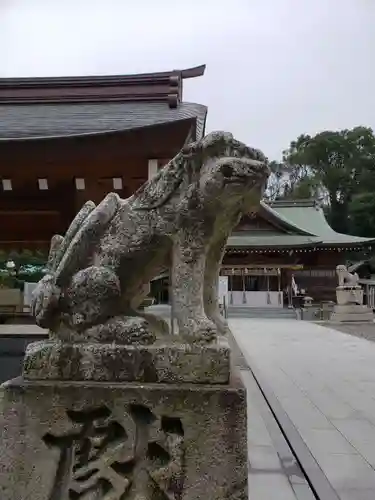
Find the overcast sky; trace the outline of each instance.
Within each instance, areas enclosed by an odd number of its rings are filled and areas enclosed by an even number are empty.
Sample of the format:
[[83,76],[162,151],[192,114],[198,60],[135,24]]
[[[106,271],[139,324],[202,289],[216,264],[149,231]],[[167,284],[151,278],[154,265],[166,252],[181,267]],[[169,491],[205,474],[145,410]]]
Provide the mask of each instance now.
[[375,126],[375,0],[51,0],[0,0],[0,77],[117,74],[181,69],[206,63],[208,69],[203,77],[185,82],[184,99],[209,106],[207,130],[219,129],[228,130],[250,145],[261,148],[272,159],[280,159],[282,150],[301,133],[314,133],[324,129],[346,128],[360,125]]

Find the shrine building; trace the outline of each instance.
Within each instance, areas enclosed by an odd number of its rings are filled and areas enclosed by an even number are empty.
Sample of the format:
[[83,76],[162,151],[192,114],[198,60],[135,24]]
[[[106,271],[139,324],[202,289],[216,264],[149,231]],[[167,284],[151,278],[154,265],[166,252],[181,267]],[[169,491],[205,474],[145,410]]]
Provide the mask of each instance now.
[[[203,65],[194,68],[136,75],[0,79],[0,252],[12,255],[18,252],[48,252],[51,237],[56,233],[63,234],[77,212],[88,199],[99,203],[108,192],[115,191],[123,198],[128,197],[149,179],[181,149],[185,143],[204,137],[207,112],[205,105],[183,101],[183,85],[187,79],[203,76],[205,69]],[[327,223],[321,206],[312,200],[262,202],[257,213],[247,214],[229,239],[221,274],[228,277],[228,304],[234,307],[283,307],[291,304],[285,292],[293,283],[317,301],[333,299],[336,283],[335,267],[344,262],[347,251],[371,250],[375,240],[336,233]],[[156,289],[157,301],[165,301],[168,294],[168,280],[164,278]]]
[[221,271],[222,276],[228,276],[228,304],[233,306],[258,307],[284,307],[290,304],[290,294],[284,293],[291,290],[292,283],[301,291],[311,297],[316,302],[335,299],[335,290],[337,285],[336,266],[345,263],[348,252],[370,251],[375,245],[375,238],[366,238],[338,233],[332,229],[326,220],[322,206],[314,200],[284,200],[267,203],[262,201],[257,213],[247,214],[233,233],[229,240]]
[[182,70],[124,76],[95,76],[51,78],[0,78],[0,250],[8,252],[35,251],[48,251],[51,237],[57,233],[63,234],[79,209],[89,199],[97,203],[109,192],[116,191],[122,197],[128,197],[181,149],[185,143],[199,139],[204,135],[207,108],[203,105],[183,101],[183,84],[185,80],[203,75],[205,70],[203,66]]

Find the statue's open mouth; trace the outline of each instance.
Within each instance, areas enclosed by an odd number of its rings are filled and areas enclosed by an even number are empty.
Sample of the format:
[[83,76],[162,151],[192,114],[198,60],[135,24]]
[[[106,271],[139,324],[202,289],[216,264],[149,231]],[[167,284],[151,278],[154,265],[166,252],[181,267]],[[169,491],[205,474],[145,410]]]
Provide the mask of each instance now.
[[225,183],[228,184],[245,184],[251,180],[251,178],[247,176],[232,176],[234,177],[227,178],[225,179]]

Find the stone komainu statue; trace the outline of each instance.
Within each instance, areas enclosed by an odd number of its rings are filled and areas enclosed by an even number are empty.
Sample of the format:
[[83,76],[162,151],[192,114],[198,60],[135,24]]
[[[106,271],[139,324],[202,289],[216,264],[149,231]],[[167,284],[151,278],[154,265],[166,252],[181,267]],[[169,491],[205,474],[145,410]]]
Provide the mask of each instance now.
[[336,271],[338,278],[338,286],[341,287],[358,287],[359,285],[359,277],[357,273],[350,273],[345,265],[339,265],[336,267]]
[[234,139],[230,133],[214,132],[197,142],[187,145],[153,178],[147,182],[130,198],[124,200],[112,192],[97,206],[92,202],[87,202],[79,212],[64,236],[53,236],[46,275],[36,288],[33,300],[33,312],[38,324],[56,333],[70,331],[84,340],[99,328],[102,333],[106,328],[112,332],[123,330],[127,318],[139,317],[141,313],[136,311],[144,297],[144,285],[165,269],[169,267],[175,316],[177,320],[180,334],[189,334],[201,339],[211,340],[219,332],[224,332],[226,326],[219,312],[217,293],[219,270],[227,239],[243,213],[258,207],[269,173],[266,157],[258,150],[253,149]]

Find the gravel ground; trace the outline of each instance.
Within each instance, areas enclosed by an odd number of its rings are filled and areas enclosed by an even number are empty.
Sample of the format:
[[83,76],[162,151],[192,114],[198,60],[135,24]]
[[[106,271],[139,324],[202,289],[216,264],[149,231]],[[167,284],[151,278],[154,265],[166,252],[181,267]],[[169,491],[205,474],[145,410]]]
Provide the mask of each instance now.
[[344,333],[350,334],[359,337],[365,338],[368,340],[375,342],[375,323],[367,323],[339,324],[335,324],[324,322],[324,325],[328,327]]

